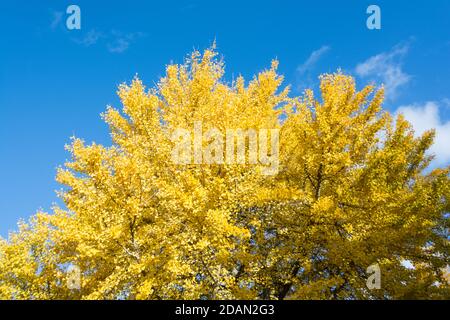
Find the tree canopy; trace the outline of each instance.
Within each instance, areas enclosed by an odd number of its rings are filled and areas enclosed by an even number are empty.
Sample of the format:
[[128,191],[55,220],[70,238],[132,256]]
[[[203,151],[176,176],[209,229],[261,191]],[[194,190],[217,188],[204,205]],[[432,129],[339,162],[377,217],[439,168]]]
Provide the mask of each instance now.
[[[28,221],[19,223],[19,230],[0,242],[0,299],[358,299],[449,298],[449,288],[445,273],[448,262],[448,226],[450,191],[449,168],[428,169],[432,157],[427,152],[434,139],[433,130],[416,138],[412,127],[401,115],[395,117],[382,109],[383,87],[367,86],[358,91],[353,77],[340,73],[321,75],[319,96],[309,89],[299,96],[293,96],[278,73],[276,61],[247,83],[242,76],[231,83],[224,80],[224,65],[213,48],[200,53],[195,51],[182,65],[168,65],[164,76],[155,87],[147,90],[137,77],[128,85],[121,85],[117,91],[124,108],[120,110],[109,107],[102,116],[111,129],[112,145],[88,144],[75,137],[67,147],[72,159],[57,170],[57,179],[64,187],[60,194],[66,206],[53,208],[51,213],[39,212]],[[259,166],[248,163],[174,163],[171,158],[174,146],[173,131],[180,128],[190,130],[200,120],[204,129],[215,128],[220,130],[279,129],[279,166],[276,174],[265,175]],[[367,267],[377,263],[381,273],[380,289],[367,288]],[[78,267],[80,284],[76,289],[67,285],[70,267]]]

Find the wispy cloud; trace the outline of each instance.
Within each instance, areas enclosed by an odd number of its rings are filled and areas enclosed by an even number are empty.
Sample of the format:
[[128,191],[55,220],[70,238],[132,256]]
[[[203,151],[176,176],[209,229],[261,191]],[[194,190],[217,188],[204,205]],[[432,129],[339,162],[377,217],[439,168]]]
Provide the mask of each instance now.
[[88,47],[96,44],[104,35],[103,33],[94,29],[92,29],[86,33],[84,37],[76,39],[73,40],[78,44]]
[[[426,130],[435,129],[436,134],[434,143],[430,150],[435,156],[433,163],[433,165],[446,165],[450,163],[450,150],[449,146],[450,136],[450,120],[445,122],[440,116],[439,111],[441,104],[437,102],[430,101],[423,104],[417,104],[402,106],[397,109],[397,114],[402,113],[406,119],[413,125],[416,135],[422,135]],[[446,105],[446,99],[442,102]]]
[[83,37],[72,39],[76,43],[88,47],[98,44],[105,46],[109,52],[114,53],[122,53],[129,49],[130,45],[146,34],[139,32],[126,33],[119,31],[113,30],[109,32],[105,32],[99,31],[95,29],[90,29]]
[[53,31],[54,30],[61,24],[64,13],[61,11],[52,11],[51,14],[51,18],[50,27]]
[[393,100],[398,94],[398,90],[405,85],[411,80],[411,76],[404,72],[402,68],[403,60],[404,56],[409,52],[409,44],[402,44],[396,46],[387,52],[383,52],[371,57],[365,61],[356,65],[356,74],[362,78],[366,78],[370,80],[381,81],[384,85],[386,98]]
[[302,64],[297,67],[297,72],[300,74],[304,74],[312,69],[322,56],[330,50],[329,46],[324,45],[320,48],[312,52],[306,61]]
[[139,38],[144,36],[144,33],[140,32],[132,33],[127,33],[125,34],[121,32],[116,31],[112,31],[111,34],[111,39],[107,46],[109,52],[114,53],[122,53],[128,49],[131,43],[135,41]]
[[447,108],[450,107],[450,99],[448,98],[444,98],[442,101]]
[[108,44],[108,48],[109,52],[114,53],[121,53],[127,50],[130,44],[130,42],[124,38],[119,38],[115,40],[114,41],[112,44]]
[[312,51],[308,58],[300,65],[296,68],[296,89],[300,92],[307,88],[315,88],[317,85],[317,78],[318,74],[315,71],[318,62],[327,52],[331,50],[330,46],[324,45],[316,50]]
[[180,7],[179,10],[183,12],[186,11],[196,9],[194,8],[198,7],[198,5],[197,3],[189,3],[185,5]]

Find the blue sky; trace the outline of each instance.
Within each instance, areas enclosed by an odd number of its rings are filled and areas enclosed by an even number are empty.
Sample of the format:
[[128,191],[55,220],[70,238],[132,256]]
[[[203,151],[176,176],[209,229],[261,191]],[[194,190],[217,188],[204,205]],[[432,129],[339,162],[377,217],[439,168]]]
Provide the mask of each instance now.
[[[18,218],[27,218],[41,208],[48,211],[57,198],[54,191],[61,188],[54,180],[56,168],[64,163],[68,156],[64,148],[72,135],[83,138],[88,142],[110,143],[107,127],[98,115],[109,105],[120,106],[115,93],[118,84],[130,81],[137,73],[147,86],[152,86],[164,73],[164,66],[171,62],[182,62],[184,57],[194,49],[206,49],[215,39],[226,64],[227,78],[241,74],[248,78],[269,65],[273,57],[280,60],[279,70],[297,93],[306,87],[317,85],[317,76],[321,73],[342,70],[355,76],[360,87],[370,81],[384,82],[389,93],[384,107],[393,112],[403,112],[419,132],[435,126],[438,136],[432,151],[438,156],[433,165],[450,164],[450,18],[450,0],[418,1],[371,1],[357,0],[327,1],[232,1],[220,2],[191,0],[187,1],[52,1],[31,1],[0,1],[0,123],[0,236],[6,236],[9,230],[15,230]],[[71,3],[81,7],[81,30],[68,30],[66,26],[66,9]],[[369,30],[366,26],[366,9],[371,3],[381,7],[381,30]]]

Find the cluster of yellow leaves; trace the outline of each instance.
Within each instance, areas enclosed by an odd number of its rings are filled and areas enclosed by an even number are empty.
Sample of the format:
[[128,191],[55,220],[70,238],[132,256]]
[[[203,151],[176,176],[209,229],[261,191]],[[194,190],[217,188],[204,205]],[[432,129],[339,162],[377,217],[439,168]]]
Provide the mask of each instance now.
[[[66,188],[61,194],[67,208],[55,208],[52,214],[39,213],[0,244],[0,299],[206,299],[403,298],[448,298],[448,284],[443,270],[448,263],[448,221],[450,184],[448,168],[423,173],[431,158],[425,154],[433,140],[433,131],[415,139],[413,129],[401,116],[395,119],[382,110],[383,90],[368,86],[357,92],[353,78],[340,73],[321,76],[320,99],[309,89],[300,97],[289,98],[289,88],[281,89],[282,77],[276,73],[277,61],[247,84],[241,76],[231,85],[223,80],[224,66],[212,49],[201,54],[195,51],[184,65],[168,65],[166,74],[154,89],[146,90],[140,79],[119,87],[118,93],[123,105],[122,112],[110,107],[103,116],[111,131],[114,146],[86,145],[81,139],[74,139],[68,148],[73,159],[58,170],[57,178]],[[209,165],[200,164],[178,165],[170,161],[174,143],[170,136],[176,128],[192,129],[195,121],[202,121],[204,128],[233,129],[280,129],[280,171],[274,176],[262,176],[256,166],[239,164]],[[366,268],[375,263],[381,265],[382,289],[368,291]],[[79,290],[67,286],[69,266],[77,266],[81,272]],[[410,261],[415,268],[404,268],[404,260]]]

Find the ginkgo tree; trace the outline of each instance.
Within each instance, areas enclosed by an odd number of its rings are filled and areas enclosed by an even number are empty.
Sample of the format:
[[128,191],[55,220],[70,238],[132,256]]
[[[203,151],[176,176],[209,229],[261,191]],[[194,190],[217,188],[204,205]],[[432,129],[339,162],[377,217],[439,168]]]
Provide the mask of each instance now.
[[[448,263],[448,220],[450,193],[449,168],[428,169],[432,157],[427,152],[433,141],[433,130],[417,138],[411,126],[401,115],[396,118],[382,110],[383,90],[370,85],[357,92],[354,78],[340,73],[322,75],[320,79],[320,97],[308,89],[300,96],[290,96],[289,87],[282,88],[283,77],[277,74],[277,61],[246,83],[242,76],[230,83],[224,80],[224,65],[213,48],[200,53],[195,51],[182,65],[168,65],[164,76],[154,88],[147,89],[137,77],[130,85],[121,85],[117,91],[123,105],[122,111],[109,107],[102,116],[110,128],[113,145],[87,144],[75,137],[67,148],[72,159],[57,170],[57,179],[64,187],[59,194],[66,206],[53,208],[53,213],[38,212],[27,222],[20,222],[18,231],[0,242],[0,299],[354,299],[449,298],[449,286],[444,274]],[[274,175],[263,174],[260,166],[248,163],[175,163],[172,157],[175,144],[173,131],[180,128],[190,130],[199,120],[206,129],[215,127],[220,130],[279,129],[279,169]],[[380,268],[381,285],[375,289],[367,287],[367,268],[375,264]],[[79,286],[68,285],[72,267],[79,269]],[[202,138],[201,144],[208,145],[208,138]]]

